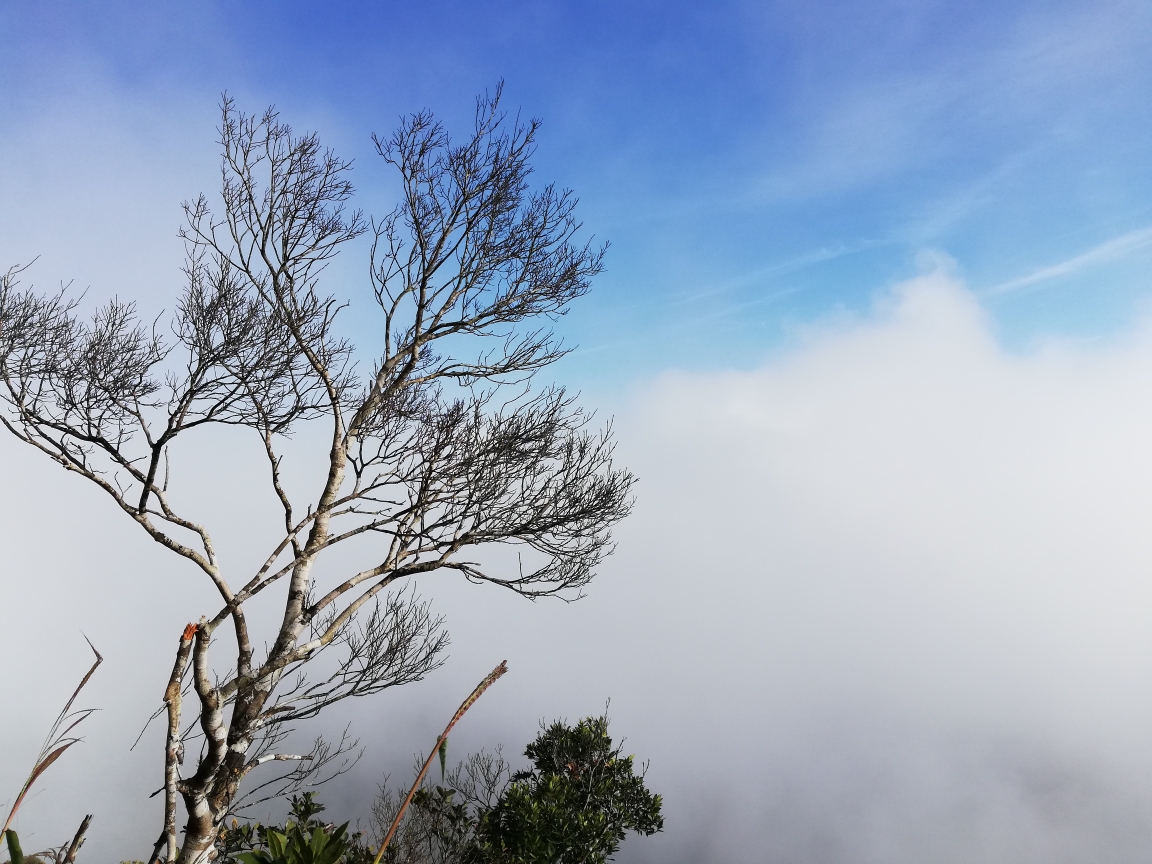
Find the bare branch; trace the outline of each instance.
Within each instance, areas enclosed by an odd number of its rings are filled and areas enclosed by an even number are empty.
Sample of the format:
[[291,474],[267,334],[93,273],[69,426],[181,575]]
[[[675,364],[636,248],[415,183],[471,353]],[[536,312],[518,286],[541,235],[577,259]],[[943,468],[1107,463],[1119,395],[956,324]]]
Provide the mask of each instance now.
[[[83,298],[65,289],[47,294],[20,288],[21,267],[0,275],[0,425],[68,470],[97,486],[156,543],[191,563],[212,582],[221,604],[181,638],[166,696],[164,843],[169,861],[203,864],[211,858],[218,827],[243,798],[251,771],[275,762],[292,763],[292,771],[254,787],[271,796],[316,776],[348,743],[289,758],[286,736],[294,725],[339,701],[415,681],[437,668],[448,640],[441,621],[407,586],[435,571],[502,586],[526,596],[578,597],[612,547],[611,529],[630,511],[633,475],[614,465],[611,428],[600,429],[562,388],[537,385],[537,375],[567,350],[548,328],[602,271],[605,247],[582,237],[572,192],[530,182],[538,123],[504,115],[500,89],[477,100],[473,128],[457,141],[426,111],[403,118],[394,135],[374,139],[378,153],[399,175],[401,196],[392,211],[373,221],[352,208],[351,164],[322,146],[316,133],[296,134],[273,109],[247,116],[226,96],[221,104],[221,193],[218,207],[202,194],[185,204],[183,285],[165,335],[131,303],[114,300],[82,315]],[[268,498],[284,531],[255,572],[237,572],[218,553],[206,520],[189,511],[177,493],[190,481],[177,444],[211,425],[242,429],[267,462]],[[355,314],[376,316],[378,340],[357,350],[340,330],[347,301],[324,288],[325,268],[346,245],[371,229],[369,281],[377,303]],[[288,479],[284,440],[304,428],[323,429],[322,479],[301,493]],[[277,623],[254,643],[244,607],[258,593],[279,603]],[[176,797],[188,812],[182,847],[176,850]],[[496,567],[488,550],[512,547],[518,564]],[[194,770],[180,773],[182,751],[199,741]],[[213,666],[220,651],[235,651],[235,659]],[[228,639],[215,635],[230,622]]]

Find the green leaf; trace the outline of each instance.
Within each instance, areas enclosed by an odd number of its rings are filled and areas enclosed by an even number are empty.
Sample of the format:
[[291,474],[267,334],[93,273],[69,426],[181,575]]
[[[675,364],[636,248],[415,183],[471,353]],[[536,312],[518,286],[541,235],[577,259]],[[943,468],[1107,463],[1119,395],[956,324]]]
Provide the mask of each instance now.
[[286,858],[287,838],[285,834],[270,829],[267,833],[266,841],[272,861],[282,861]]
[[23,864],[24,858],[16,830],[8,829],[6,835],[10,858],[10,864]]

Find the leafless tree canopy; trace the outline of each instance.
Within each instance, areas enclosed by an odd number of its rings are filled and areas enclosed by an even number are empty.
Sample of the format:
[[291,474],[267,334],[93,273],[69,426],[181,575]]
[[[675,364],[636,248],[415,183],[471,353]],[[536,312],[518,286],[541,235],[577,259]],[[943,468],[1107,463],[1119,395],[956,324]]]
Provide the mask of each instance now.
[[[169,722],[165,760],[167,859],[193,863],[208,859],[222,819],[237,806],[242,779],[259,764],[335,758],[333,752],[295,755],[276,750],[289,726],[338,701],[418,679],[437,666],[447,638],[427,606],[401,587],[419,574],[453,569],[468,580],[495,582],[527,596],[578,594],[611,547],[610,527],[629,511],[632,475],[613,466],[609,429],[598,430],[563,389],[536,385],[533,375],[563,355],[547,325],[585,292],[602,266],[603,249],[578,241],[572,193],[528,184],[537,123],[511,122],[498,110],[499,93],[478,100],[474,130],[463,143],[455,143],[428,112],[410,116],[375,149],[399,174],[403,196],[391,213],[376,221],[351,208],[350,163],[323,148],[314,134],[296,136],[274,111],[246,117],[227,98],[222,104],[222,208],[216,213],[204,196],[186,204],[184,286],[168,332],[139,316],[131,303],[113,301],[86,318],[68,291],[44,294],[21,288],[16,267],[0,280],[0,420],[11,433],[96,485],[155,541],[195,565],[217,588],[221,609],[184,630],[164,700]],[[252,429],[266,454],[271,491],[283,517],[283,534],[256,572],[237,573],[217,556],[209,526],[169,497],[170,447],[177,437],[211,423]],[[347,303],[321,287],[325,267],[346,243],[367,232],[371,237],[370,282],[380,314],[379,342],[355,347],[340,334],[337,317]],[[329,429],[326,478],[307,500],[294,500],[281,480],[283,440],[306,421]],[[323,591],[313,580],[316,561],[331,548],[351,538],[376,540],[353,548],[371,556]],[[283,622],[254,649],[245,602],[272,589],[283,602]],[[535,566],[511,571],[486,569],[471,551],[494,543],[524,546]],[[227,624],[236,650],[226,674],[210,663],[208,650],[218,627]],[[335,658],[316,681],[306,677],[304,665],[334,645]],[[179,849],[174,813],[180,796],[189,816]],[[183,769],[184,743],[196,739],[201,750],[193,766]],[[191,693],[194,723],[181,719],[183,698]]]

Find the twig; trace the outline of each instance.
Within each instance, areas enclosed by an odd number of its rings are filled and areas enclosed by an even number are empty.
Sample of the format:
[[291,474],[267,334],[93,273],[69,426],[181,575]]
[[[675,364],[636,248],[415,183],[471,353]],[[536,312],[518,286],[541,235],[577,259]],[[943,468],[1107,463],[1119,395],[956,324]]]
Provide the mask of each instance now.
[[167,828],[160,835],[154,846],[153,852],[148,861],[148,864],[158,864],[160,861],[161,850],[165,848],[168,835]]

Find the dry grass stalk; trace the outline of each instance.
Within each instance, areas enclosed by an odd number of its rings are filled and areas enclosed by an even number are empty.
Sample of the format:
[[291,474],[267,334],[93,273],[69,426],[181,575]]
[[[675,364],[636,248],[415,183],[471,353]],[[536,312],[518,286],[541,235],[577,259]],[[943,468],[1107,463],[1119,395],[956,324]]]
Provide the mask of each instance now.
[[104,659],[86,636],[84,637],[96,658],[92,666],[84,676],[53,723],[31,771],[24,783],[8,815],[0,834],[5,834],[28,792],[37,779],[69,748],[82,739],[68,734],[97,709],[85,709],[70,713],[75,700]]
[[443,753],[443,749],[451,730],[467,711],[489,687],[507,671],[507,661],[503,661],[492,672],[487,675],[460,706],[437,740],[416,779],[401,805],[393,822],[372,864],[379,864],[385,851],[390,843],[400,824],[405,812],[436,756]]

